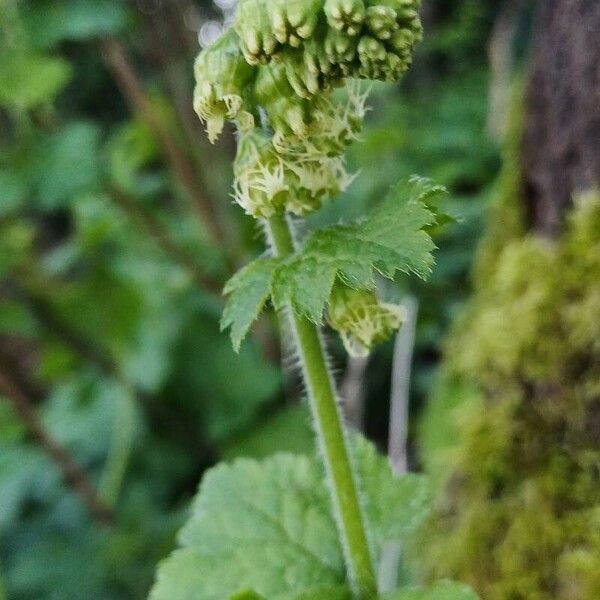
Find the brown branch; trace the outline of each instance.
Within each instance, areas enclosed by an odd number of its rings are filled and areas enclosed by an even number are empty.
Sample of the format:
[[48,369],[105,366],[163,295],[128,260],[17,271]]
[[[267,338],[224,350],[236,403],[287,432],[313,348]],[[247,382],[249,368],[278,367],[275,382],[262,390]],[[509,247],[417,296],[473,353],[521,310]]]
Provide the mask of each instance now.
[[84,470],[76,462],[71,456],[44,428],[37,415],[33,404],[23,389],[0,359],[0,393],[6,397],[19,417],[29,433],[55,464],[74,493],[78,495],[95,519],[104,524],[109,524],[113,522],[113,514],[109,507],[103,502]]
[[[177,243],[172,237],[167,229],[153,214],[146,210],[133,198],[127,192],[113,185],[110,191],[110,198],[129,216],[142,226],[146,232],[169,257],[185,271],[189,274],[193,281],[204,294],[207,290],[219,296],[222,289],[222,284],[211,277],[202,270],[191,253]],[[220,303],[220,298],[216,299]]]
[[155,110],[142,87],[138,77],[124,47],[117,39],[102,39],[101,45],[106,65],[115,78],[120,89],[133,111],[144,121],[161,145],[171,169],[179,181],[183,185],[199,212],[203,222],[214,241],[218,242],[224,239],[224,232],[219,222],[212,203],[206,198],[202,190],[193,165],[190,161],[177,140],[171,133]]

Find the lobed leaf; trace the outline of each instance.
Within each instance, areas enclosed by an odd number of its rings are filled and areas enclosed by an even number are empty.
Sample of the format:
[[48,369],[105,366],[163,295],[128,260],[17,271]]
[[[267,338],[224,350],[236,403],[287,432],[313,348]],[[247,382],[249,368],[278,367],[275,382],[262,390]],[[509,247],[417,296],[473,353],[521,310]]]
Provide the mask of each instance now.
[[[280,454],[260,462],[244,459],[214,468],[205,476],[194,504],[192,517],[179,536],[182,547],[161,565],[150,600],[225,600],[249,593],[272,600],[316,600],[322,598],[346,600],[344,561],[321,467],[317,458]],[[367,441],[357,438],[354,445],[354,456],[364,497],[366,518],[376,557],[380,554],[382,540],[406,532],[409,524],[420,518],[422,507],[416,508],[407,496],[416,483],[394,478],[387,463]],[[401,526],[392,524],[398,518]]]
[[428,478],[418,474],[407,474],[400,477],[394,476],[388,460],[381,456],[374,446],[358,434],[353,440],[353,455],[361,486],[365,492],[363,505],[369,525],[369,535],[376,554],[375,559],[379,561],[379,552],[387,541],[405,539],[421,525],[429,513],[431,497]]

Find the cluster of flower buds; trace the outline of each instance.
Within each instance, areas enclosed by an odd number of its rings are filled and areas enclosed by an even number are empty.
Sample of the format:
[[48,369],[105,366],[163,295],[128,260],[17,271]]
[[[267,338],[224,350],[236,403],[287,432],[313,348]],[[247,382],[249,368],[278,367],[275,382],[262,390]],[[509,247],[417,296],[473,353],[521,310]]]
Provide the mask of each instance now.
[[389,338],[394,331],[398,330],[406,317],[404,308],[393,304],[380,302],[374,290],[354,290],[341,283],[336,283],[331,298],[328,310],[328,321],[331,327],[338,332],[348,353],[352,356],[366,356],[375,345]]
[[241,40],[243,53],[249,64],[255,65],[279,62],[284,66],[290,84],[299,97],[308,98],[320,91],[336,85],[346,77],[376,80],[395,81],[410,65],[414,44],[421,39],[422,30],[418,14],[419,0],[240,0],[235,26]]
[[[416,11],[416,0],[240,0],[235,24],[212,46],[200,54],[195,65],[196,85],[194,102],[195,110],[206,125],[211,142],[217,139],[227,120],[235,122],[244,139],[236,165],[235,197],[248,212],[256,216],[265,216],[276,210],[285,210],[301,216],[320,207],[326,198],[342,191],[351,179],[346,172],[341,158],[348,144],[358,137],[365,113],[365,96],[357,86],[350,87],[347,100],[335,100],[334,88],[342,86],[347,79],[396,79],[408,65],[414,43],[420,35],[420,25]],[[270,141],[253,131],[264,116],[274,132]]]

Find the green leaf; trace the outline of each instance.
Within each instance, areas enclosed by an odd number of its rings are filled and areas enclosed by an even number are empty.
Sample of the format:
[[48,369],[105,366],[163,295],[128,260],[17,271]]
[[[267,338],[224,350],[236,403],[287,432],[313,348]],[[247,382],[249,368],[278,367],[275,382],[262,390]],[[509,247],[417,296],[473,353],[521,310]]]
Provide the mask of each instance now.
[[244,434],[236,438],[222,449],[220,456],[226,460],[231,460],[242,457],[258,459],[262,459],[277,452],[285,452],[297,454],[311,454],[314,447],[314,434],[310,419],[310,414],[304,403],[284,407],[271,413],[262,420],[254,423],[251,429]]
[[457,582],[443,581],[426,588],[420,587],[413,587],[401,590],[384,597],[384,600],[478,600],[478,597],[469,586]]
[[222,316],[221,325],[222,331],[231,327],[231,339],[234,347],[237,352],[250,327],[262,310],[268,298],[272,274],[277,260],[270,258],[260,258],[249,264],[234,276],[225,286],[224,293],[229,297]]
[[[204,478],[194,505],[192,517],[179,536],[183,548],[178,550],[160,566],[151,600],[222,600],[249,589],[271,600],[347,599],[344,562],[321,466],[317,458],[279,454],[261,462],[244,459],[212,469]],[[407,523],[414,523],[415,516],[403,512],[415,510],[413,504],[406,498],[407,490],[402,480],[394,479],[386,460],[378,455],[368,442],[360,440],[355,443],[355,461],[360,478],[367,522],[376,556],[381,553],[381,541],[390,535],[385,531],[391,527],[394,536],[407,529]],[[394,529],[393,520],[398,518],[402,524]],[[391,515],[384,514],[386,505]]]
[[295,310],[305,315],[317,324],[321,322],[323,310],[330,296],[335,279],[339,276],[348,286],[356,288],[373,286],[376,272],[392,280],[397,272],[414,273],[423,278],[429,275],[433,262],[432,252],[435,246],[425,229],[435,223],[435,215],[424,205],[434,197],[443,193],[445,189],[425,179],[414,177],[408,181],[395,186],[380,205],[373,209],[366,218],[349,225],[339,225],[320,230],[309,236],[301,250],[274,270],[272,286],[272,295],[275,306],[279,308],[291,301]]
[[22,110],[26,110],[51,101],[63,88],[68,82],[71,76],[71,69],[68,63],[60,58],[34,54],[24,54],[13,52],[0,56],[0,107],[15,108]]
[[32,177],[36,180],[40,207],[51,210],[62,206],[76,194],[94,188],[98,184],[100,176],[99,156],[100,130],[96,125],[90,122],[74,122],[66,125],[60,130],[42,140],[36,147],[31,160]]
[[184,548],[175,552],[160,568],[157,583],[151,595],[152,600],[221,600],[249,587],[271,599],[323,585],[334,586],[343,582],[344,567],[335,529],[328,507],[327,491],[322,483],[320,470],[310,458],[279,455],[262,462],[239,460],[230,466],[220,465],[206,474],[195,503],[192,517],[179,537]]
[[[356,435],[353,439],[353,454],[362,488],[367,492],[364,498],[364,507],[369,525],[369,534],[377,554],[387,541],[403,540],[417,529],[428,515],[431,501],[429,481],[426,476],[415,474],[408,474],[401,477],[395,477],[387,459],[381,456],[373,445],[365,440],[362,436]],[[377,561],[381,558],[376,554]]]

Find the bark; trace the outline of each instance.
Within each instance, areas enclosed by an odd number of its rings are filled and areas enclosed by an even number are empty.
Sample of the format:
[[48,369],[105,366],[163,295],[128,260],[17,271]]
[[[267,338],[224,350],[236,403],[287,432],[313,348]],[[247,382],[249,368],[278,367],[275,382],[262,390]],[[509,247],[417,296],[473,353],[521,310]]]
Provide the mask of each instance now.
[[600,185],[600,2],[596,0],[546,0],[539,3],[534,30],[531,60],[531,69],[527,94],[527,114],[523,148],[524,170],[524,186],[530,227],[543,234],[554,236],[561,231],[565,216],[572,204],[575,193]]

